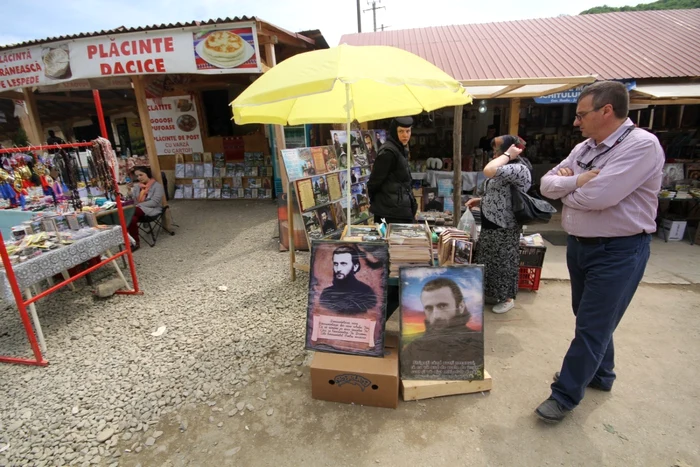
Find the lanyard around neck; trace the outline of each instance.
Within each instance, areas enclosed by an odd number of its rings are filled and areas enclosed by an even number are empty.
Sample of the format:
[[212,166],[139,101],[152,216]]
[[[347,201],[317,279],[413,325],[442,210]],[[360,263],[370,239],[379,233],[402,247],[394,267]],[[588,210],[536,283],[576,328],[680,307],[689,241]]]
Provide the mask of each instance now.
[[630,127],[615,141],[613,145],[601,153],[595,156],[592,160],[587,163],[583,163],[581,160],[587,155],[591,148],[589,145],[586,150],[579,158],[577,162],[578,166],[582,168],[587,171],[595,168],[594,163],[602,156],[608,153],[618,145],[633,131],[635,127]]

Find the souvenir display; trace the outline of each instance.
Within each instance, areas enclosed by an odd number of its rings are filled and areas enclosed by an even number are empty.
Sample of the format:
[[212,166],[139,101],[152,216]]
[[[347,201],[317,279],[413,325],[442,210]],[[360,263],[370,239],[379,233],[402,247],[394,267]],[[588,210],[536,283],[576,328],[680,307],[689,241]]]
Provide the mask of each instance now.
[[[243,160],[227,161],[224,153],[206,153],[195,153],[186,156],[176,155],[176,198],[181,199],[271,199],[274,173],[271,157],[261,152],[243,152]],[[192,196],[188,196],[187,184],[188,179],[192,180]],[[183,161],[187,157],[191,157],[192,161]],[[182,187],[181,191],[177,192],[178,185]],[[194,180],[203,180],[204,186],[199,182]]]

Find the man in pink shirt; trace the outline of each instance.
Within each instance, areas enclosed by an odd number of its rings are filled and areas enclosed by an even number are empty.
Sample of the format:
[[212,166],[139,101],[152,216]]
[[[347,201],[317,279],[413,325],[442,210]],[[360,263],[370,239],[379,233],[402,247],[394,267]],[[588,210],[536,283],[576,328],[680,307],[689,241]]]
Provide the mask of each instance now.
[[537,416],[548,422],[559,422],[582,401],[586,387],[609,392],[615,379],[613,333],[625,312],[642,278],[650,253],[651,234],[656,230],[655,219],[665,157],[657,138],[649,132],[635,127],[628,115],[629,95],[625,85],[604,80],[586,87],[579,97],[574,125],[579,127],[587,140],[577,145],[566,159],[541,179],[541,191],[544,196],[563,201],[562,225],[569,235],[567,247],[567,263],[570,274],[572,293],[572,306],[576,319],[575,336],[566,355],[560,372],[555,373],[550,397],[536,409]]

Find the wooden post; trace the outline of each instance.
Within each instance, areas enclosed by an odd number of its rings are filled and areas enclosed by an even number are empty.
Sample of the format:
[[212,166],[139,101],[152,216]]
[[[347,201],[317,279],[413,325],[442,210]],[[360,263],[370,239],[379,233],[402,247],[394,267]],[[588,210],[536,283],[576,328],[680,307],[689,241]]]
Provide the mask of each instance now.
[[461,203],[462,181],[462,173],[461,169],[462,163],[462,133],[463,111],[463,105],[454,106],[453,144],[453,225],[457,226],[461,217]]
[[666,106],[663,106],[662,121],[662,127],[663,129],[667,129],[667,125],[666,127],[667,121],[667,112],[668,106],[664,105]]
[[520,98],[512,98],[510,103],[509,126],[509,133],[507,133],[511,135],[518,136],[519,119],[520,105]]
[[652,107],[651,110],[650,115],[649,126],[649,130],[652,130],[653,128],[654,119],[655,113],[655,107]]
[[24,100],[27,111],[27,119],[22,119],[23,126],[28,138],[32,145],[42,145],[47,139],[44,137],[35,97],[30,88],[22,88]]
[[679,130],[681,127],[682,129],[682,124],[684,113],[685,105],[681,105],[679,116],[678,125]]
[[[159,161],[148,110],[144,79],[142,75],[136,75],[131,77],[137,104],[138,113],[145,142],[148,157],[153,177],[157,181],[162,184],[163,183]],[[169,209],[165,221],[166,230],[171,228],[171,215]],[[162,202],[163,206],[167,205],[167,201],[164,196]]]
[[288,228],[288,237],[290,261],[290,267],[291,281],[296,281],[296,276],[295,265],[296,261],[294,239],[294,227],[293,196],[293,186],[289,182],[287,190],[287,206]]

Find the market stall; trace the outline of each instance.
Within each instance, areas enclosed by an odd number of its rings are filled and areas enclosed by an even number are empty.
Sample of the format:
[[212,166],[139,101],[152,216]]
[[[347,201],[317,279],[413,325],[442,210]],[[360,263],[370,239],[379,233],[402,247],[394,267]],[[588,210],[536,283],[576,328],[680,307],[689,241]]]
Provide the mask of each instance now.
[[[43,331],[36,311],[35,302],[89,274],[111,262],[125,288],[115,293],[124,294],[140,294],[121,199],[116,188],[115,158],[108,140],[100,138],[92,142],[79,145],[91,147],[94,154],[94,179],[99,180],[101,192],[112,199],[115,204],[121,225],[112,227],[99,226],[95,214],[100,209],[89,206],[94,200],[81,197],[74,174],[78,168],[75,160],[67,157],[65,153],[55,156],[56,165],[65,164],[62,168],[69,194],[65,199],[59,199],[53,194],[53,207],[39,212],[32,218],[11,229],[13,238],[6,241],[0,233],[0,254],[4,268],[0,276],[0,293],[6,301],[15,301],[35,359],[0,356],[0,362],[43,366],[48,364],[41,353],[47,351]],[[54,150],[59,151],[74,148],[76,144],[59,144],[47,146],[16,148],[0,150],[0,154],[21,153],[32,151]],[[128,258],[133,287],[131,289],[121,270],[114,261],[124,257]],[[71,276],[66,272],[77,266],[91,261],[96,263]],[[48,289],[37,293],[37,287],[44,280],[48,280]],[[61,273],[63,280],[54,285],[53,277]],[[111,253],[124,245],[124,250],[115,254]],[[17,190],[16,197],[23,196],[22,190]],[[33,329],[29,317],[30,313],[34,325]]]

